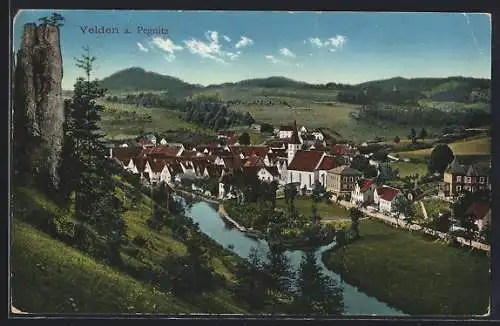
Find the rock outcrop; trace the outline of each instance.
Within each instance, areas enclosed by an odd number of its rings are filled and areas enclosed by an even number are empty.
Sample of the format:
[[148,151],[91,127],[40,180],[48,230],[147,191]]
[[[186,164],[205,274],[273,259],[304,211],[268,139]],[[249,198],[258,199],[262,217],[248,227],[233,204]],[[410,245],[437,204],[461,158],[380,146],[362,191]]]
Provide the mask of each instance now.
[[62,91],[62,79],[63,73],[59,31],[58,27],[46,25],[37,26],[34,22],[25,25],[17,56],[14,80],[14,134],[15,150],[14,154],[16,162],[20,162],[26,172],[37,178],[42,182],[47,181],[49,186],[57,188],[59,183],[58,169],[63,140],[64,106]]

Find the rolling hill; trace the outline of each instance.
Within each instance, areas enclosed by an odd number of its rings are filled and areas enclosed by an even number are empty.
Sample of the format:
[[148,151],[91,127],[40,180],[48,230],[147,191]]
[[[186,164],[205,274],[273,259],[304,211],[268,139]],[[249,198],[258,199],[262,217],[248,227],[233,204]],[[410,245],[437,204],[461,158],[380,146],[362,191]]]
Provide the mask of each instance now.
[[147,71],[138,67],[132,67],[115,73],[101,80],[102,86],[112,91],[128,92],[133,91],[164,91],[177,96],[186,96],[198,91],[232,91],[247,90],[255,88],[277,91],[284,89],[305,90],[309,93],[322,93],[326,91],[347,90],[357,92],[370,89],[385,93],[391,93],[395,87],[399,91],[413,94],[414,97],[437,101],[448,101],[467,102],[473,94],[479,93],[484,94],[480,97],[483,101],[488,100],[488,96],[483,96],[488,93],[490,86],[490,80],[467,77],[425,78],[409,78],[398,77],[387,79],[370,81],[354,85],[346,85],[333,83],[321,84],[313,84],[280,76],[273,76],[266,78],[258,78],[205,86],[196,85],[184,81],[178,78]]
[[147,71],[142,68],[137,67],[134,67],[119,71],[101,80],[101,85],[106,88],[112,91],[141,91],[145,90],[152,91],[166,91],[173,94],[181,92],[184,93],[192,91],[198,88],[198,86],[185,82],[178,78]]

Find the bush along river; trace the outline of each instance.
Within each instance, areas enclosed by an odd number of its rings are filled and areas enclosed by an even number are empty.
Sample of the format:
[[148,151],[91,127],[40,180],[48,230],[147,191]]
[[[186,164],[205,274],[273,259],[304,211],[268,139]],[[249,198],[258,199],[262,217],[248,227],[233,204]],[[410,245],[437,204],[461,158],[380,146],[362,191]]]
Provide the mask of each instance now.
[[[248,237],[242,232],[234,228],[228,228],[218,211],[211,204],[204,202],[195,202],[186,208],[186,216],[190,217],[194,222],[198,223],[201,231],[219,244],[243,258],[247,259],[253,246],[262,254],[262,258],[264,258],[269,246],[265,240],[259,240]],[[343,289],[345,308],[345,315],[354,315],[405,316],[406,314],[362,292],[355,287],[344,282],[340,284],[340,276],[332,271],[326,268],[322,261],[322,253],[332,248],[336,244],[334,242],[318,248],[315,253],[317,261],[323,273],[337,282]],[[304,252],[299,250],[293,251],[286,251],[286,255],[289,257],[293,270],[298,271]]]

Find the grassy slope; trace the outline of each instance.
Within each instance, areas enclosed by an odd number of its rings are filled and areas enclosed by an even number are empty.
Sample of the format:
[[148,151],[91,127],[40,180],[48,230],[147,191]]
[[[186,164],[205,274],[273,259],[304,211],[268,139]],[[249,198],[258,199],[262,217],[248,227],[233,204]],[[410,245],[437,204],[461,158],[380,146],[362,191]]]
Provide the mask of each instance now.
[[[38,255],[38,261],[47,267],[46,278],[33,278],[34,269],[33,264],[25,264],[21,257],[11,263],[17,270],[18,280],[14,282],[14,291],[16,303],[16,307],[22,310],[43,309],[39,311],[61,312],[63,304],[68,298],[66,286],[57,287],[59,275],[57,267],[58,261],[54,259],[47,259],[52,255],[57,256],[59,251],[53,248],[62,248],[67,245],[48,238],[41,247],[24,245],[24,249],[19,249],[20,253],[33,249],[33,255]],[[128,238],[132,240],[135,236],[140,235],[149,240],[148,249],[144,251],[144,258],[140,260],[123,252],[123,259],[130,264],[141,265],[147,262],[159,264],[170,255],[183,255],[187,252],[184,244],[172,238],[170,229],[163,229],[160,233],[149,230],[145,223],[147,218],[151,215],[150,200],[148,196],[143,196],[143,200],[134,208],[129,207],[124,215],[127,225]],[[234,313],[243,313],[244,309],[231,298],[231,293],[224,289],[215,293],[195,299],[191,304],[184,303],[182,311],[195,312]],[[83,270],[82,274],[94,275],[92,268],[99,264],[79,252],[67,247],[68,251],[86,261],[93,263],[77,264],[78,259],[68,261],[68,286],[78,285],[78,289],[74,288],[70,291],[72,296],[76,292],[89,288],[93,288],[94,284],[98,284],[100,279],[95,277],[81,278],[81,281],[70,282],[72,277],[71,270]],[[26,206],[35,206],[53,214],[70,214],[58,207],[39,192],[32,189],[18,188],[16,194]],[[234,280],[233,270],[237,260],[231,253],[227,252],[212,258],[212,263],[219,274],[223,275],[230,281]],[[31,240],[32,236],[28,234],[27,224],[16,234],[15,239],[27,239],[28,243],[39,243]],[[106,312],[127,312],[124,307],[111,304],[100,303],[104,306],[98,309],[106,309]],[[39,302],[31,302],[33,296],[39,298],[47,296],[47,303]],[[164,305],[161,312],[165,313],[181,311],[174,307],[169,311]],[[140,311],[147,312],[147,299],[143,305],[136,306]],[[88,311],[94,312],[103,310],[95,310],[91,303],[84,303],[89,305]],[[121,297],[117,291],[118,301],[128,302],[126,297]],[[23,245],[21,241],[14,240],[14,247]],[[82,302],[88,299],[82,291]],[[128,184],[123,183],[121,187],[132,187]],[[121,194],[122,190],[118,187],[117,192]],[[135,282],[139,285],[146,286],[139,282]],[[26,288],[23,284],[30,284]],[[24,253],[20,256],[29,255]],[[128,290],[122,292],[127,294]]]
[[[317,204],[317,213],[322,217],[330,217],[349,218],[348,212],[345,208],[338,205],[334,203],[328,204],[322,202]],[[299,198],[294,201],[296,209],[302,214],[308,216],[312,215],[311,214],[312,200],[309,198]],[[278,199],[276,202],[276,206],[279,208],[286,209],[287,207],[286,203],[284,199]]]
[[182,113],[177,111],[159,108],[138,108],[133,105],[102,101],[101,103],[107,108],[113,108],[119,111],[134,111],[138,113],[151,115],[152,119],[152,122],[146,123],[138,121],[126,121],[120,124],[113,124],[112,122],[115,117],[109,110],[105,110],[100,117],[102,117],[101,126],[106,133],[106,138],[111,139],[124,139],[137,137],[139,130],[162,132],[170,130],[178,130],[199,131],[210,135],[214,133],[213,131],[199,127],[185,121],[180,117]]
[[[472,139],[473,140],[460,141],[449,144],[450,148],[451,148],[455,155],[491,155],[491,137],[484,137],[486,138]],[[402,157],[422,157],[429,156],[431,153],[433,148],[404,152],[397,152]]]
[[420,175],[418,176],[423,176],[427,174],[427,165],[422,163],[399,162],[398,162],[390,164],[394,168],[400,169],[399,170],[399,175],[401,178],[418,173]]
[[[378,221],[364,220],[360,226],[361,239],[347,246],[344,257],[345,267],[347,271],[346,280],[358,284],[361,290],[395,306],[410,314],[419,315],[465,315],[486,313],[491,289],[491,284],[489,272],[490,262],[486,255],[473,253],[468,250],[453,248],[424,238],[417,234],[395,229]],[[323,258],[326,265],[333,270],[338,270],[340,258],[339,251],[328,251]]]
[[[23,311],[34,313],[67,313],[74,312],[69,298],[73,298],[79,312],[96,313],[129,312],[142,312],[185,313],[196,311],[195,307],[182,302],[176,298],[155,290],[150,286],[146,285],[116,271],[100,263],[37,230],[31,226],[18,220],[14,220],[12,258],[12,286],[13,304]],[[41,267],[36,266],[41,263]]]

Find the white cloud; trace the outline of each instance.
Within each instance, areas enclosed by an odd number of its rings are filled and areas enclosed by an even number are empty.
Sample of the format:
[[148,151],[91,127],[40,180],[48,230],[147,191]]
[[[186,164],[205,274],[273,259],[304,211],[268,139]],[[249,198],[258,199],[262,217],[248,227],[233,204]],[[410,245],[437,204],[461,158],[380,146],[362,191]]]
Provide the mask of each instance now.
[[238,48],[249,46],[253,45],[254,43],[255,42],[251,39],[247,37],[243,36],[241,36],[240,40],[236,43],[235,47]]
[[296,63],[295,66],[299,68],[302,68],[303,66],[304,65],[300,63]]
[[313,47],[320,48],[327,48],[331,52],[335,52],[342,49],[344,44],[347,42],[347,37],[342,35],[335,35],[337,36],[333,37],[327,39],[323,41],[320,38],[314,37],[309,38],[309,42]]
[[[203,41],[193,38],[189,40],[184,40],[185,47],[192,53],[198,55],[203,58],[207,58],[215,61],[221,63],[227,63],[226,59],[227,60],[234,61],[240,56],[242,52],[240,51],[233,52],[224,50],[222,46],[219,42],[219,33],[216,31],[207,31],[205,34],[207,41]],[[221,38],[228,42],[230,41],[230,38],[223,34]],[[249,39],[244,41],[247,43],[253,42]]]
[[296,57],[296,55],[291,51],[287,48],[283,48],[279,50],[281,55],[288,57]]
[[167,53],[164,57],[167,61],[172,62],[176,57],[175,52],[183,50],[183,47],[175,44],[173,41],[168,38],[154,37],[151,42],[154,45],[158,48]]
[[155,37],[152,39],[152,43],[162,50],[170,54],[174,54],[175,51],[181,51],[184,47],[174,44],[173,41],[168,38],[165,39],[160,37]]
[[218,32],[216,31],[207,31],[205,34],[206,38],[211,42],[218,43]]
[[137,42],[137,45],[140,51],[147,52],[148,52],[148,49],[141,44],[142,43]]
[[282,61],[280,60],[279,60],[275,57],[272,55],[265,55],[265,60],[266,58],[269,62],[274,63],[279,63]]
[[309,42],[314,46],[320,48],[324,46],[324,43],[318,38],[309,38]]

